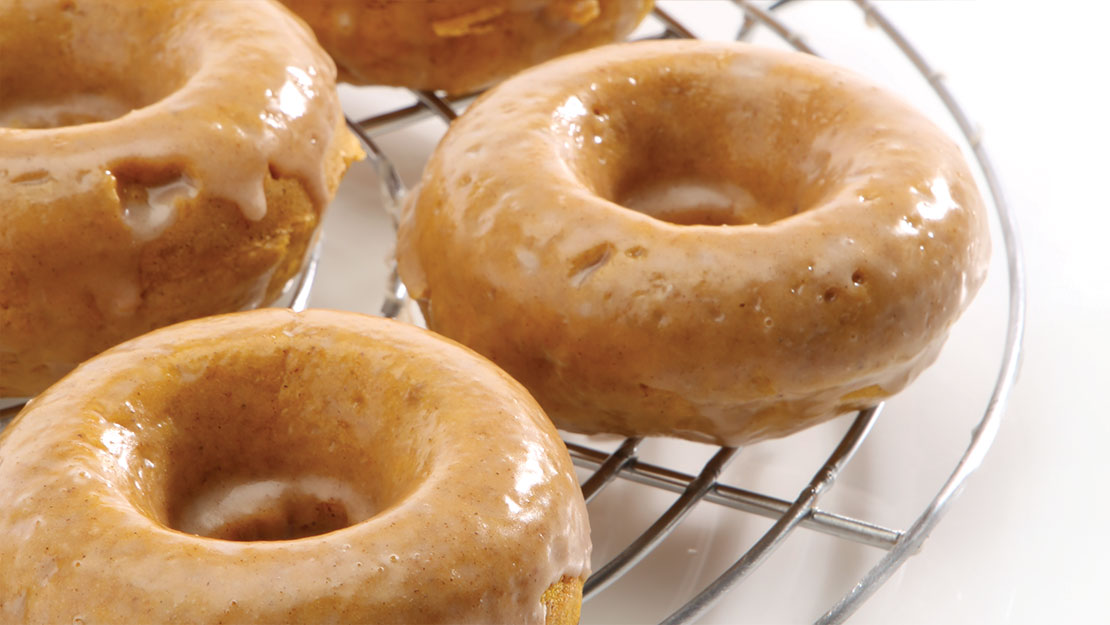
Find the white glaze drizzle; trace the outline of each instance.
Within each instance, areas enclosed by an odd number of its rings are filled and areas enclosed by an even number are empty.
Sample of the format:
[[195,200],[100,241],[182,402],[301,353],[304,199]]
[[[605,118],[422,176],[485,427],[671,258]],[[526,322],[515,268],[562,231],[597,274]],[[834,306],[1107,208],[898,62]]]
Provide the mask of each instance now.
[[123,205],[123,220],[130,229],[137,243],[155,239],[176,220],[178,200],[182,198],[196,198],[197,189],[188,177],[182,176],[167,183],[146,189],[146,200],[138,199],[124,200]]
[[181,4],[181,23],[197,22],[205,30],[182,28],[167,45],[183,48],[183,55],[195,55],[195,70],[179,89],[160,101],[108,121],[49,129],[0,128],[0,179],[15,180],[37,171],[51,171],[60,194],[76,194],[102,183],[102,178],[86,172],[100,172],[103,177],[120,164],[142,162],[168,163],[181,169],[192,180],[198,194],[235,202],[247,219],[260,220],[267,213],[262,181],[270,174],[300,179],[317,209],[322,209],[327,197],[323,156],[341,119],[337,94],[325,86],[335,81],[334,63],[313,43],[310,33],[278,8],[251,2]]

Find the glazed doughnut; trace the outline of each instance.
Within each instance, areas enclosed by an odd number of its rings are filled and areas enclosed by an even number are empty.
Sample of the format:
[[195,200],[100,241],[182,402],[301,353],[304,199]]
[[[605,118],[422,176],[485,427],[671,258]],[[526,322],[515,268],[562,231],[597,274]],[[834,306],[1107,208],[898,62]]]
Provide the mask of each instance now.
[[321,216],[349,163],[361,155],[357,142],[345,127],[335,88],[335,66],[302,23],[281,6],[264,0],[219,3],[166,0],[139,3],[104,0],[30,0],[0,3],[0,177],[0,397],[33,395],[93,354],[150,329],[189,318],[259,306],[275,300],[299,270]]
[[587,513],[566,448],[538,406],[520,385],[475,353],[415,326],[351,313],[270,309],[210,317],[158,330],[101,353],[34,400],[0,436],[0,594],[0,622],[220,623],[545,623],[577,623],[582,581],[588,572],[590,549]]
[[984,207],[960,151],[940,130],[905,103],[852,73],[813,57],[739,44],[668,41],[610,46],[556,60],[507,81],[475,103],[451,128],[429,161],[418,192],[410,197],[400,227],[398,253],[400,275],[424,312],[428,327],[473,347],[526,385],[559,427],[578,432],[663,435],[734,445],[782,435],[843,412],[874,404],[902,388],[936,358],[950,327],[984,281],[990,247]]
[[312,25],[320,41],[336,61],[343,80],[357,84],[403,86],[418,89],[461,93],[471,91],[552,57],[619,40],[631,33],[652,7],[652,0],[451,0],[281,0]]

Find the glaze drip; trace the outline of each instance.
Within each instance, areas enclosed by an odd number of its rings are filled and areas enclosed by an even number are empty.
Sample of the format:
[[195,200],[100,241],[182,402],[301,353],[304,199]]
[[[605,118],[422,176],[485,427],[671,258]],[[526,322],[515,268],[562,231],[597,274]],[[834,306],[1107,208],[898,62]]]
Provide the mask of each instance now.
[[158,0],[147,2],[25,0],[0,4],[0,122],[0,185],[0,355],[0,396],[30,396],[42,390],[67,369],[114,344],[168,323],[274,302],[301,268],[322,214],[348,165],[360,156],[357,140],[346,130],[335,86],[336,67],[303,24],[274,2],[250,0],[223,3]]
[[[0,128],[0,179],[10,181],[40,170],[51,170],[65,193],[78,194],[98,185],[96,177],[78,176],[77,171],[110,171],[112,163],[128,159],[180,162],[192,175],[198,195],[224,199],[237,205],[245,218],[256,222],[267,214],[262,182],[270,175],[294,177],[303,183],[316,207],[322,210],[328,195],[323,159],[339,121],[337,94],[330,86],[335,80],[334,64],[314,43],[311,34],[293,20],[274,20],[272,15],[259,15],[251,3],[226,3],[216,12],[205,4],[173,3],[180,15],[158,11],[141,26],[169,33],[155,40],[162,48],[146,71],[163,74],[157,80],[174,88],[148,104],[133,109],[128,94],[136,89],[128,84],[139,77],[122,77],[104,86],[106,94],[58,94],[54,102],[31,99],[30,104],[5,109],[0,115],[0,124],[24,128]],[[90,26],[72,36],[84,39],[107,39],[110,35]],[[205,32],[169,24],[171,16],[177,25],[203,19]],[[111,13],[115,9],[90,4],[90,9]],[[286,58],[271,59],[275,51]]]

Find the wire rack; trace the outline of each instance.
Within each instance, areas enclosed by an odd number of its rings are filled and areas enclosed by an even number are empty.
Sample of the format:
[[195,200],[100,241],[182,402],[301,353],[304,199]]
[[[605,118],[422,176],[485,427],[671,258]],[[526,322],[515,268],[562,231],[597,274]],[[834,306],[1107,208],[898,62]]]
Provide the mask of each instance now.
[[[617,479],[634,483],[639,487],[678,495],[671,504],[649,527],[591,575],[584,587],[584,601],[593,599],[657,548],[698,505],[709,504],[770,519],[774,522],[731,566],[660,622],[667,624],[692,623],[775,553],[776,549],[799,527],[884,550],[880,559],[815,622],[841,623],[857,610],[922,544],[940,520],[971,473],[980,465],[998,430],[1005,403],[1017,373],[1024,322],[1024,272],[1015,225],[979,135],[939,75],[871,1],[854,0],[869,25],[877,27],[913,65],[941,101],[972,152],[1000,223],[1008,283],[1006,332],[988,405],[974,428],[970,443],[923,511],[906,529],[894,529],[866,520],[824,511],[816,505],[865,441],[883,406],[858,412],[836,446],[792,501],[719,481],[720,474],[741,450],[731,447],[719,447],[695,474],[644,461],[638,454],[643,439],[629,437],[609,451],[567,440],[574,463],[584,471],[583,493],[588,503]],[[374,137],[434,115],[449,124],[477,94],[449,98],[432,92],[414,91],[412,104],[347,123],[362,140],[381,185],[382,200],[395,223],[406,189],[395,165]],[[777,15],[784,6],[806,4],[801,0],[787,0],[762,5],[736,0],[730,4],[743,14],[737,39],[746,39],[759,29],[766,29],[798,51],[815,54],[802,35],[791,28]],[[394,318],[412,306],[394,267],[381,304],[381,315]],[[316,277],[321,247],[317,244],[292,295],[291,308],[307,308]],[[657,7],[652,14],[659,29],[645,36],[649,38],[691,38],[695,35],[676,16]],[[0,409],[0,429],[14,416],[16,408]]]
[[[907,529],[892,529],[866,520],[825,512],[816,506],[819,499],[864,442],[883,406],[858,412],[836,447],[791,501],[718,481],[721,472],[739,452],[738,448],[720,447],[695,475],[644,461],[637,455],[643,439],[629,437],[609,452],[568,440],[567,445],[575,464],[587,471],[581,487],[588,503],[615,480],[627,480],[640,486],[678,494],[671,505],[641,534],[591,575],[584,587],[584,601],[591,600],[644,559],[702,502],[772,519],[774,523],[735,563],[660,622],[665,624],[692,623],[772,555],[792,532],[802,527],[885,550],[883,557],[815,622],[836,623],[844,621],[893,574],[902,563],[915,553],[941,518],[968,477],[978,467],[996,435],[1007,396],[1016,376],[1024,319],[1024,277],[1016,230],[990,162],[975,130],[937,72],[870,1],[855,0],[867,23],[880,29],[908,59],[940,99],[971,148],[1000,221],[1008,276],[1007,329],[998,372],[987,408],[975,428],[970,443],[931,501]],[[348,123],[364,143],[381,183],[384,204],[395,220],[407,189],[389,156],[374,138],[432,115],[450,124],[477,94],[449,97],[426,91],[412,91],[413,103]],[[739,0],[731,3],[743,16],[737,39],[748,39],[757,29],[766,28],[799,52],[817,53],[777,15],[781,7],[803,3],[799,0],[788,0],[762,6]],[[382,315],[395,318],[412,305],[394,267],[381,308]],[[695,38],[678,16],[657,7],[652,14],[659,28],[646,38]],[[307,304],[308,283],[300,289],[294,307]],[[311,283],[316,259],[306,279]]]

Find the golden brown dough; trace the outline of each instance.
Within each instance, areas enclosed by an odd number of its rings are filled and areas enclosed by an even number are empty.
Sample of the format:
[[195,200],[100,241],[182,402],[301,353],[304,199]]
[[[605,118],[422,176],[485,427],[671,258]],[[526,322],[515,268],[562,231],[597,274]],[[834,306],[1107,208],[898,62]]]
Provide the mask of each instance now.
[[552,57],[619,40],[631,33],[652,7],[652,0],[419,0],[281,0],[310,23],[320,41],[337,62],[342,80],[358,84],[407,86],[411,88],[459,93],[471,91]]
[[567,450],[540,408],[517,382],[471,351],[415,326],[351,313],[267,309],[186,322],[139,337],[91,359],[32,402],[0,436],[0,623],[451,623],[576,623],[590,555],[588,517]]
[[428,326],[489,356],[530,389],[558,426],[572,431],[674,436],[733,445],[785,434],[835,415],[876,403],[899,390],[935,359],[952,324],[984,280],[990,248],[984,207],[959,149],[922,115],[860,77],[813,57],[738,44],[669,41],[609,46],[556,60],[508,80],[475,103],[451,128],[432,157],[402,219],[397,252],[401,276],[424,312]]
[[302,24],[277,4],[254,0],[221,3],[166,0],[151,2],[30,0],[0,3],[0,159],[0,397],[34,395],[83,360],[116,343],[156,327],[199,316],[254,307],[273,301],[297,274],[321,216],[349,163],[361,155],[357,142],[345,127],[335,88],[335,66]]

